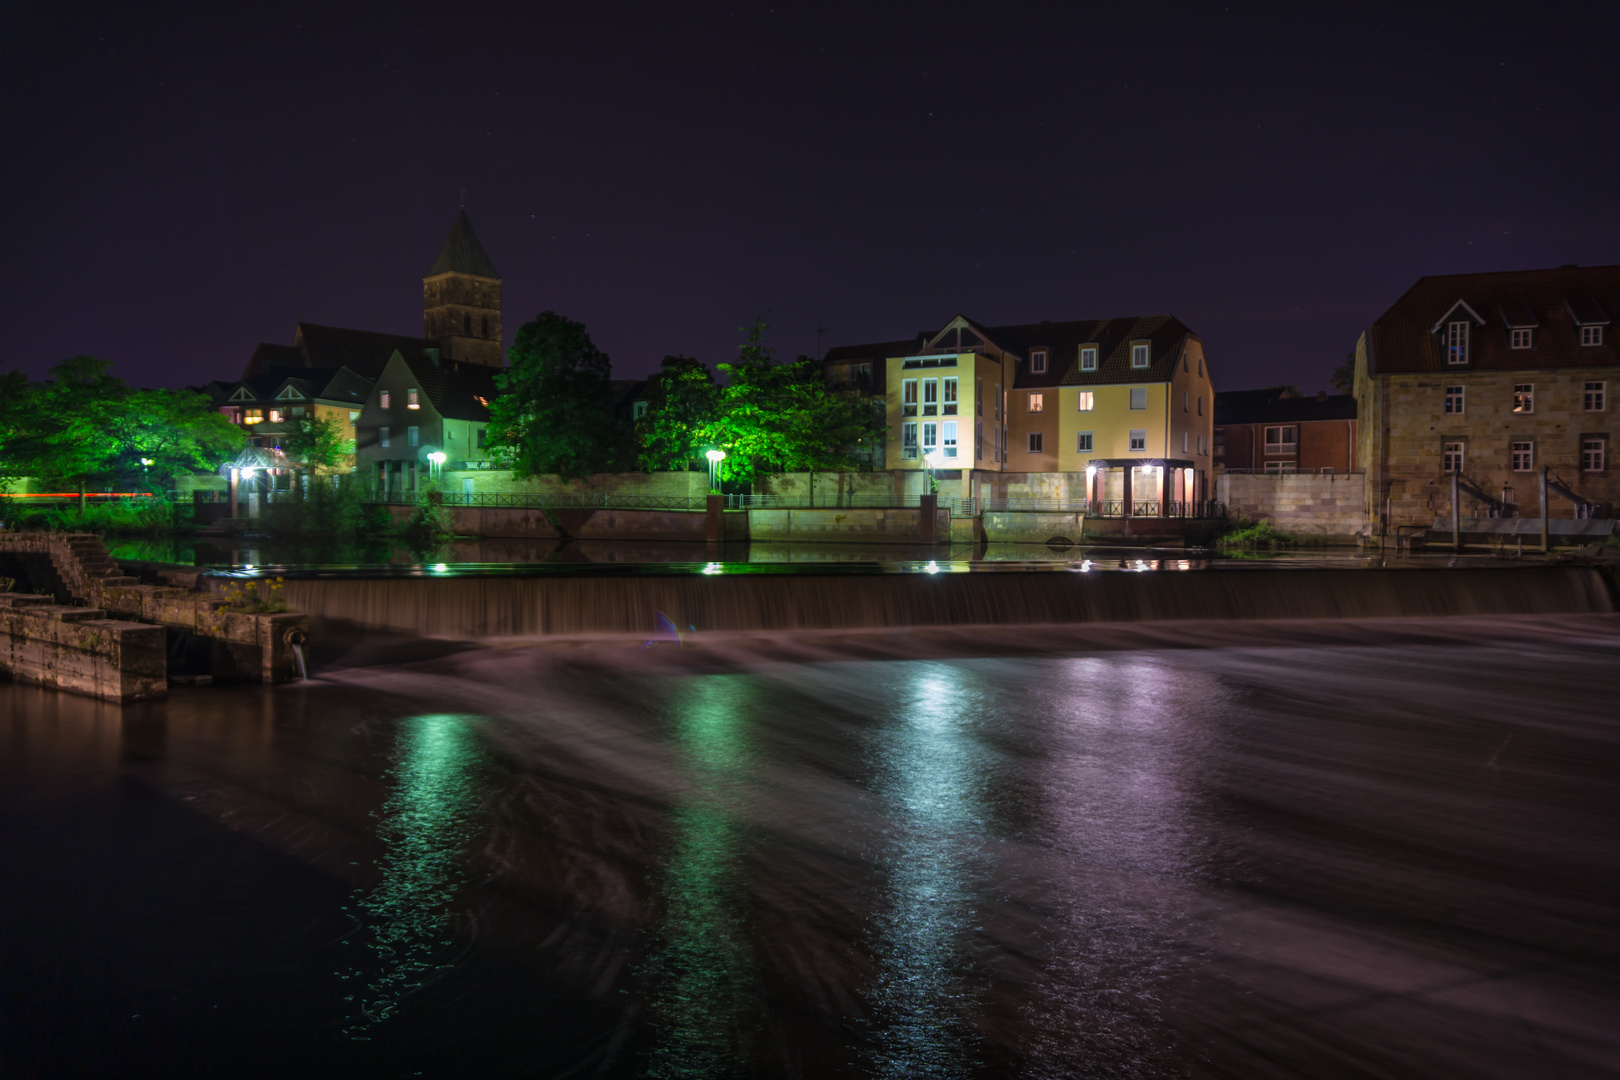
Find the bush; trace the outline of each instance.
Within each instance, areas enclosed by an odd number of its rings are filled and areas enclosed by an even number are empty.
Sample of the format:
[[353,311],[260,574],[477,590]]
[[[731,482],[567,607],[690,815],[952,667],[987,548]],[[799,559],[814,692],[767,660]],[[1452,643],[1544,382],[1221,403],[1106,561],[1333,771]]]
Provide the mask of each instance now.
[[439,500],[433,498],[425,492],[418,500],[410,517],[401,531],[402,536],[411,547],[419,552],[430,550],[454,536],[452,514]]
[[[276,492],[272,500],[261,508],[258,528],[267,533],[291,536],[348,536],[386,531],[390,523],[385,509],[368,505],[364,502],[367,491],[354,474],[339,474],[332,476],[312,476],[304,483],[301,477],[290,490]],[[381,510],[381,521],[376,515]]]
[[1254,550],[1258,549],[1275,550],[1280,548],[1297,546],[1299,540],[1292,535],[1276,529],[1267,521],[1257,522],[1240,520],[1234,523],[1233,529],[1217,539],[1217,547],[1223,550]]
[[170,535],[179,530],[183,513],[189,523],[190,506],[175,503],[167,494],[143,498],[87,502],[82,511],[77,500],[62,503],[7,506],[9,524],[21,531],[95,532],[104,534],[157,536]]

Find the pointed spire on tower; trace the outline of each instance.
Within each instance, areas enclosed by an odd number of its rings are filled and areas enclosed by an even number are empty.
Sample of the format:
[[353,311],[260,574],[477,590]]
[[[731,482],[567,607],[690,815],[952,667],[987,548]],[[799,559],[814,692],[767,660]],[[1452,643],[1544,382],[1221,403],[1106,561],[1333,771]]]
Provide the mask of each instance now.
[[460,211],[426,277],[452,272],[456,272],[499,280],[500,276],[478,239],[464,208]]

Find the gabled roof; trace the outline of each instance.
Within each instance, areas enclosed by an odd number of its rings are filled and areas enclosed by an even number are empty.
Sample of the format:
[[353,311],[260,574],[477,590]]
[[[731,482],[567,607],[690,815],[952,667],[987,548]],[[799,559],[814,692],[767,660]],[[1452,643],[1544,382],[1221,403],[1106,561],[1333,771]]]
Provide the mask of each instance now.
[[499,394],[492,378],[498,371],[485,365],[465,363],[452,360],[436,360],[427,353],[398,351],[397,356],[410,370],[423,393],[441,416],[450,419],[484,422],[490,417],[486,403]]
[[1483,325],[1486,320],[1463,299],[1459,299],[1444,312],[1431,328],[1431,333],[1437,332],[1447,323],[1454,320],[1454,316],[1459,308],[1477,324]]
[[435,260],[425,276],[429,277],[450,272],[456,272],[496,279],[501,278],[478,239],[464,208],[458,214]]
[[307,368],[332,368],[346,366],[359,375],[375,380],[395,351],[419,354],[430,348],[438,348],[438,341],[431,339],[320,325],[300,322],[295,333],[295,345],[301,349]]
[[1213,421],[1216,426],[1236,424],[1352,420],[1357,418],[1356,400],[1352,395],[1283,396],[1283,388],[1272,388],[1215,393]]
[[[1454,370],[1519,370],[1568,367],[1615,366],[1620,360],[1612,335],[1605,332],[1602,346],[1580,346],[1577,320],[1620,309],[1620,267],[1614,265],[1422,277],[1367,329],[1370,374],[1376,375]],[[1445,345],[1435,328],[1460,300],[1484,317],[1470,336],[1468,364],[1455,366],[1446,364]],[[1508,331],[1514,326],[1534,326],[1531,349],[1512,349]]]

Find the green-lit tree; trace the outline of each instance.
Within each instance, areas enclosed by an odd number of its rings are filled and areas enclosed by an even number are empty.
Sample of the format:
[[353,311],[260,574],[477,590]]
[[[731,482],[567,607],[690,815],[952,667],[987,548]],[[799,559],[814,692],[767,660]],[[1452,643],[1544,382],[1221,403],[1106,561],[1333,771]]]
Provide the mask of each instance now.
[[708,445],[702,439],[718,415],[720,390],[708,368],[696,359],[683,356],[665,356],[660,372],[649,381],[646,413],[636,422],[635,431],[640,467],[646,471],[687,469],[692,461],[701,458]]
[[617,447],[610,396],[611,359],[593,344],[584,325],[549,310],[519,329],[509,353],[509,368],[493,377],[502,394],[491,402],[487,446],[521,478],[550,472],[573,478],[611,466]]
[[189,390],[152,389],[135,391],[124,399],[124,407],[110,433],[118,443],[114,468],[120,477],[138,478],[151,487],[168,487],[178,475],[212,472],[244,446],[245,434],[214,408],[205,395]]
[[32,413],[30,406],[30,387],[26,376],[20,371],[0,372],[0,492],[8,491],[19,477],[26,474],[22,466],[22,456],[28,429],[27,419]]

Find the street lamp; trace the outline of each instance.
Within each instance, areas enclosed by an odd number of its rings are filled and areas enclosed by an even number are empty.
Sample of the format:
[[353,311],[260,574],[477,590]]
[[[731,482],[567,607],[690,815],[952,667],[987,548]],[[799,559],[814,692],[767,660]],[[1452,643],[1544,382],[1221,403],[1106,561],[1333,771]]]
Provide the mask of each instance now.
[[717,474],[719,463],[727,456],[723,450],[715,449],[706,450],[705,456],[709,464],[709,489],[711,494],[718,492]]
[[442,452],[438,451],[428,453],[427,457],[431,464],[434,474],[437,475],[446,459],[446,455]]
[[933,473],[940,465],[942,459],[936,449],[925,455],[924,461],[928,472],[929,488],[929,494],[935,493],[936,483]]

